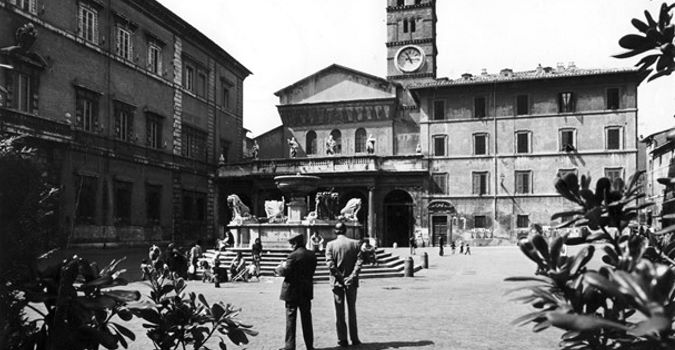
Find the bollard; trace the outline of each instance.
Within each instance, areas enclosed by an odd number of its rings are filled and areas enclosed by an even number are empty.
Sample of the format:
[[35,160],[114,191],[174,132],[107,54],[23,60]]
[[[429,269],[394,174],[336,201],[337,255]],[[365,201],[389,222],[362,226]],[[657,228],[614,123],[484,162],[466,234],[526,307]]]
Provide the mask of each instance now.
[[427,252],[424,252],[422,256],[422,266],[424,269],[428,269],[429,267],[429,258]]
[[414,277],[414,265],[413,258],[411,257],[407,257],[404,261],[404,277]]

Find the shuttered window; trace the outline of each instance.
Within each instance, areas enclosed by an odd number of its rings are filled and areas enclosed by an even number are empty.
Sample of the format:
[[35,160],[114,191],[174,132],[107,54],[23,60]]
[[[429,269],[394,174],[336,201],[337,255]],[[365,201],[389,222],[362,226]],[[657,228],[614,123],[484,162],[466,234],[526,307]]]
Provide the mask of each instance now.
[[516,181],[515,192],[521,194],[527,194],[531,193],[531,179],[532,175],[531,171],[515,171],[515,177]]
[[78,19],[79,17],[79,36],[85,40],[89,42],[94,44],[98,44],[98,14],[96,10],[86,4],[80,3],[79,6]]
[[472,184],[473,189],[472,193],[478,195],[484,195],[488,193],[488,172],[472,172]]

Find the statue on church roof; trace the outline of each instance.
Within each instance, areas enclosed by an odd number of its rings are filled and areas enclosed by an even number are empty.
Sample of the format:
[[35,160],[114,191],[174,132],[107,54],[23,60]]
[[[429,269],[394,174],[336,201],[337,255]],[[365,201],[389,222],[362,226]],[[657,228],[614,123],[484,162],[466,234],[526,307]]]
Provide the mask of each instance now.
[[374,154],[375,150],[375,145],[376,139],[374,138],[372,134],[370,134],[367,140],[366,145],[366,150],[368,154]]
[[295,137],[292,136],[288,141],[289,149],[289,153],[291,158],[296,158],[297,154],[297,150],[299,146],[295,138]]
[[335,140],[334,140],[332,135],[333,134],[329,135],[327,140],[326,141],[326,154],[329,155],[334,155],[336,152],[336,148],[337,144]]
[[258,159],[259,151],[259,146],[256,139],[255,139],[252,148],[252,155],[253,159]]

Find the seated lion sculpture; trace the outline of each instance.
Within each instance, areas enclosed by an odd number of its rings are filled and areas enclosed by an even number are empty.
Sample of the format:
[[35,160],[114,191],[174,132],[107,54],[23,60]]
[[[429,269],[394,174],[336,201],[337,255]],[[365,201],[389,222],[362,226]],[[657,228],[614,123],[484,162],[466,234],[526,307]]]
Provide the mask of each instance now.
[[284,201],[270,200],[265,200],[265,210],[267,218],[269,223],[281,223],[285,221],[284,214],[284,209],[285,205]]
[[245,205],[237,194],[232,194],[227,197],[227,202],[228,206],[232,211],[232,217],[231,224],[235,224],[240,225],[246,221],[255,221],[255,218],[251,216],[249,207]]
[[346,204],[344,208],[340,211],[341,217],[347,220],[352,221],[358,221],[357,215],[361,207],[362,201],[360,198],[351,198]]

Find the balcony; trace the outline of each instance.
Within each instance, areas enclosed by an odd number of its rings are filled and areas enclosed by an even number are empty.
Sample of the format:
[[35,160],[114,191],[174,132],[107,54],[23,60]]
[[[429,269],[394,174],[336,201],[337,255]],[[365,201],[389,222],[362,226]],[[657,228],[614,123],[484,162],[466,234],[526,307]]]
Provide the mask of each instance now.
[[365,174],[388,173],[407,173],[411,174],[428,172],[428,161],[421,155],[388,156],[384,157],[369,155],[365,156],[353,156],[309,158],[283,159],[255,160],[243,163],[229,164],[219,167],[218,174],[221,178],[253,176],[267,176],[290,175],[299,173],[317,175],[336,174]]

